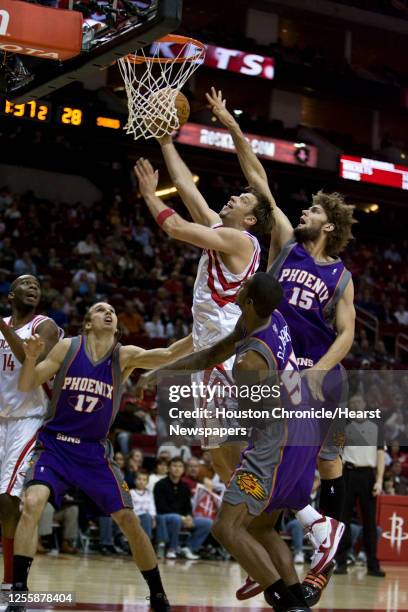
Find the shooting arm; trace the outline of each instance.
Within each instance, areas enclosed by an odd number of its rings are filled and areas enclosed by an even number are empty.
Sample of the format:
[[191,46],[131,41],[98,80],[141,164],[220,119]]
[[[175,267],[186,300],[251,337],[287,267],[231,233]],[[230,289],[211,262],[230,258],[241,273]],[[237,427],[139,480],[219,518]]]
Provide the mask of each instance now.
[[[71,341],[70,339],[63,339],[57,343],[44,360],[36,365],[37,357],[33,357],[26,352],[26,356],[21,369],[18,384],[19,391],[30,392],[52,378],[58,371],[68,351]],[[28,341],[27,341],[24,344],[26,348]]]
[[172,181],[189,212],[194,221],[199,224],[209,226],[220,222],[220,216],[211,209],[195,184],[191,173],[187,166],[180,156],[174,144],[171,136],[166,136],[159,141],[166,165]]
[[253,151],[251,146],[234,117],[226,108],[226,101],[222,97],[222,92],[211,88],[211,94],[205,94],[214,114],[228,130],[233,140],[243,174],[244,174],[249,185],[265,196],[269,201],[274,213],[274,221],[271,239],[271,245],[268,262],[268,269],[282,247],[293,235],[293,229],[289,220],[283,212],[277,205],[275,200],[269,188],[267,176],[265,171],[261,163]]
[[355,328],[354,288],[352,280],[350,280],[345,289],[343,294],[336,307],[335,324],[337,335],[336,339],[327,352],[313,367],[314,370],[325,371],[331,370],[334,366],[341,362],[348,353],[353,343]]

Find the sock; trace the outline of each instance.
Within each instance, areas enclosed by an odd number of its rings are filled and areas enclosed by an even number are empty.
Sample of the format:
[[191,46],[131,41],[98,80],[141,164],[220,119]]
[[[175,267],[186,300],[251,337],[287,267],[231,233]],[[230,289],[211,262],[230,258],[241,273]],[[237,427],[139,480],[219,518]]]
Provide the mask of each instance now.
[[312,506],[309,505],[304,508],[296,513],[296,517],[304,528],[308,527],[318,520],[322,518],[321,514],[315,510]]
[[13,554],[14,538],[8,538],[4,537],[2,541],[3,549],[4,578],[4,583],[9,584],[13,584]]
[[323,479],[321,481],[321,487],[319,508],[324,515],[340,520],[342,513],[343,505],[345,494],[345,486],[343,476],[329,480]]
[[296,597],[291,592],[286,585],[282,579],[280,579],[272,584],[264,591],[264,595],[267,602],[272,606],[273,606],[276,612],[284,612],[288,607],[295,606],[299,605],[300,603]]
[[159,593],[165,593],[160,574],[158,566],[150,570],[141,571],[142,574],[148,585],[151,595],[155,595]]
[[292,585],[288,586],[288,590],[290,591],[303,606],[308,607],[308,605],[304,597],[302,586],[299,582]]
[[33,560],[33,558],[31,557],[20,555],[14,555],[13,560],[13,590],[19,591],[20,590],[24,591],[29,589],[28,588],[27,584],[29,571]]

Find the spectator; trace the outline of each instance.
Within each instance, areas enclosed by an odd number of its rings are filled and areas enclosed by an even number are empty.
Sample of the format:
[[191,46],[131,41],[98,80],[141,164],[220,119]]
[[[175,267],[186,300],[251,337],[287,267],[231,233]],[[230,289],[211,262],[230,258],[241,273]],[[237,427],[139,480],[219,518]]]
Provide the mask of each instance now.
[[384,255],[384,257],[383,255],[385,261],[390,261],[394,263],[401,263],[402,259],[400,253],[396,250],[396,246],[393,242],[386,251],[385,249]]
[[158,457],[164,456],[169,461],[175,457],[179,457],[186,462],[190,460],[192,456],[189,446],[182,444],[184,438],[177,438],[173,436],[171,439],[171,441],[165,442],[160,446],[157,452]]
[[116,452],[114,455],[114,460],[118,466],[121,471],[123,475],[125,475],[126,465],[126,460],[125,455],[121,452]]
[[159,558],[164,556],[166,543],[168,546],[166,558],[171,559],[177,558],[180,532],[182,528],[191,530],[185,545],[180,552],[186,559],[195,560],[200,557],[196,553],[209,535],[213,520],[203,517],[192,518],[192,508],[190,490],[181,480],[184,472],[184,464],[181,458],[175,457],[169,462],[169,475],[158,482],[154,489],[154,495],[157,512],[157,530],[158,552]]
[[93,234],[88,234],[84,240],[79,241],[74,250],[75,253],[82,256],[83,255],[99,254],[100,250],[99,247],[95,241]]
[[60,298],[56,298],[51,304],[51,306],[46,314],[55,321],[55,322],[60,328],[65,329],[68,322],[68,317],[63,310],[63,302]]
[[393,478],[393,482],[395,494],[400,495],[408,495],[408,478],[402,475],[402,464],[398,461],[393,461],[391,468],[391,474]]
[[164,478],[168,475],[168,460],[164,458],[156,458],[155,472],[149,476],[149,481],[147,487],[152,493],[157,482],[158,482]]
[[390,476],[386,476],[384,479],[384,484],[383,486],[384,494],[389,495],[396,495],[396,493],[394,485],[394,479]]
[[182,479],[182,480],[188,487],[192,496],[193,495],[197,486],[200,482],[200,463],[197,457],[191,457],[186,464],[186,470],[185,474]]
[[22,256],[16,259],[14,265],[14,271],[15,275],[19,276],[21,275],[28,274],[36,276],[37,274],[37,268],[31,258],[29,252],[25,251]]
[[[61,552],[68,554],[76,554],[79,550],[74,546],[78,539],[79,529],[78,521],[79,511],[78,505],[74,504],[74,498],[65,494],[63,504],[60,510],[56,511],[50,503],[47,503],[44,509],[42,517],[39,524],[39,537],[51,536],[53,529],[53,522],[62,524],[62,539]],[[46,552],[46,551],[39,541],[39,552]]]
[[408,312],[406,309],[405,305],[405,301],[400,301],[397,309],[394,313],[394,317],[400,325],[408,326]]
[[7,275],[6,271],[0,269],[0,293],[1,295],[5,295],[7,296],[10,290],[11,285],[9,281],[7,279]]
[[135,513],[139,518],[141,525],[151,540],[152,537],[152,531],[156,525],[156,510],[153,493],[148,489],[149,475],[147,471],[141,468],[136,474],[135,483],[135,488],[130,491],[133,503],[133,509]]
[[158,314],[154,314],[151,320],[146,322],[145,327],[147,333],[150,338],[161,338],[166,337],[165,329],[160,317]]
[[141,334],[145,333],[145,328],[144,321],[142,317],[136,310],[134,305],[131,301],[127,300],[125,303],[125,307],[123,311],[119,313],[118,317],[118,321],[122,329],[125,334]]
[[135,448],[131,450],[127,463],[126,475],[125,479],[130,489],[134,487],[134,483],[136,475],[139,469],[143,467],[144,457],[143,450]]

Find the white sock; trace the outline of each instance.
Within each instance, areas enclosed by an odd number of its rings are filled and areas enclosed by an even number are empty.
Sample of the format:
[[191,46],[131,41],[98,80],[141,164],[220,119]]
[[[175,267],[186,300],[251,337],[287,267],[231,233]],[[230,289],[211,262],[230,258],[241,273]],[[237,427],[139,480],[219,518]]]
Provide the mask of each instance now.
[[322,518],[322,515],[313,508],[312,506],[308,505],[303,509],[299,511],[295,515],[304,528],[311,526],[314,522]]

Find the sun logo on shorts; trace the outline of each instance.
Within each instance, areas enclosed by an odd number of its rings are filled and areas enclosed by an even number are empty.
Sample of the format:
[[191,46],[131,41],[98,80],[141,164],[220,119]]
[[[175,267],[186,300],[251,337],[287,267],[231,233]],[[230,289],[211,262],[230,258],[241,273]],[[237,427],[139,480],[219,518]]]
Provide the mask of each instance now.
[[237,475],[237,483],[241,491],[242,491],[260,501],[266,499],[266,494],[264,489],[258,478],[253,474],[246,472],[244,472]]

